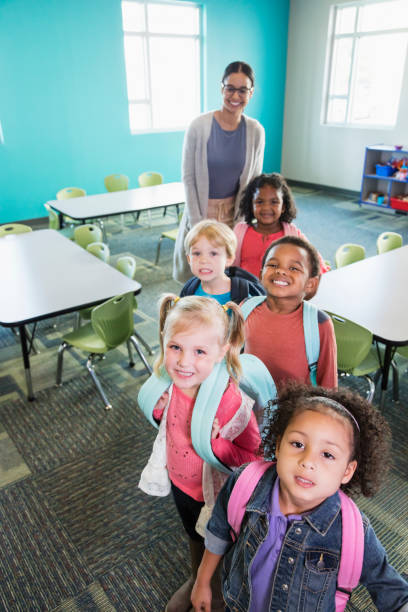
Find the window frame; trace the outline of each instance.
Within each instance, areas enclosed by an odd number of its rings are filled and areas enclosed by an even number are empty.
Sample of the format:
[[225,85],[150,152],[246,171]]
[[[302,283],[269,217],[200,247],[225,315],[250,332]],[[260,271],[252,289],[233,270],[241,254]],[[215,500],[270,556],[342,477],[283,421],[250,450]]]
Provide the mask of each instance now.
[[[324,77],[324,85],[321,118],[321,124],[327,127],[343,127],[355,129],[375,129],[394,130],[397,123],[397,119],[394,124],[366,123],[362,123],[352,122],[348,120],[351,101],[353,93],[353,81],[356,76],[356,44],[358,39],[386,34],[388,35],[402,33],[408,33],[408,27],[402,28],[364,31],[358,30],[359,12],[362,7],[387,1],[392,2],[392,0],[354,0],[350,2],[337,2],[331,6],[330,13],[326,54],[326,65]],[[337,94],[330,94],[330,86],[334,67],[333,63],[334,57],[335,42],[341,39],[352,39],[352,46],[350,62],[350,71],[348,83],[348,93],[343,95]],[[348,8],[355,7],[356,11],[354,22],[354,29],[352,32],[343,34],[336,34],[335,30],[338,9]],[[341,122],[328,122],[329,102],[334,99],[341,100],[346,99],[345,121]],[[398,113],[403,84],[402,81],[399,93],[398,109]]]
[[[145,30],[140,32],[125,29],[122,16],[122,29],[124,53],[125,51],[125,38],[128,36],[141,38],[145,53],[145,62],[146,88],[147,97],[143,98],[130,98],[127,85],[127,73],[126,58],[124,56],[125,66],[129,127],[131,135],[185,131],[188,124],[175,127],[167,127],[153,128],[153,102],[152,95],[149,39],[167,38],[196,40],[198,47],[198,68],[199,72],[197,81],[199,87],[198,96],[199,104],[198,113],[202,112],[203,104],[203,87],[202,83],[203,65],[203,8],[202,3],[173,0],[124,0],[127,2],[132,2],[143,5],[145,24]],[[176,6],[188,6],[193,7],[198,10],[198,14],[199,30],[198,34],[189,34],[157,33],[149,31],[148,6],[154,4],[166,4]],[[150,127],[142,129],[132,129],[130,121],[130,108],[131,104],[145,104],[149,106]]]

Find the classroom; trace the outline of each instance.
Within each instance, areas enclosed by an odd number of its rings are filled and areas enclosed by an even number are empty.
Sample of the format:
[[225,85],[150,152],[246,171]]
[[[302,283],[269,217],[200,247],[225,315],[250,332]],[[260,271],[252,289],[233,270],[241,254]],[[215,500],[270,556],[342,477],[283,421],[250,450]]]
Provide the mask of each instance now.
[[[5,0],[0,2],[0,610],[117,610],[184,612],[197,608],[171,604],[171,598],[184,582],[196,577],[202,550],[196,568],[174,488],[171,496],[148,495],[138,485],[157,435],[158,421],[165,423],[173,398],[158,418],[143,407],[140,390],[158,374],[154,365],[160,355],[175,386],[166,359],[165,335],[171,332],[161,322],[191,294],[239,305],[246,297],[267,294],[264,306],[272,307],[263,255],[275,239],[282,239],[286,248],[303,252],[309,264],[314,257],[291,235],[315,246],[320,272],[310,293],[305,289],[295,308],[323,313],[338,355],[331,361],[319,316],[320,349],[333,373],[325,378],[317,358],[303,357],[306,373],[299,382],[312,381],[310,361],[317,361],[317,385],[349,390],[370,402],[392,431],[390,468],[383,485],[372,498],[358,492],[353,498],[370,522],[396,572],[408,582],[408,5],[406,0]],[[185,252],[185,236],[210,217],[233,228],[233,257],[226,234],[216,243],[228,262],[216,280],[206,279],[195,259],[211,257],[199,250],[214,246],[208,229],[192,237]],[[398,608],[374,601],[363,584],[354,589],[346,610],[360,612],[408,608],[408,589]],[[124,311],[112,339],[101,340],[109,309],[93,310],[109,300]],[[259,354],[249,348],[239,357],[246,368],[245,353],[254,353],[280,390],[280,376],[261,351],[269,351],[267,334]],[[274,220],[261,221],[267,198],[282,211]],[[245,297],[233,298],[234,274],[244,274]],[[252,312],[244,324],[246,347],[256,346],[249,336]],[[164,294],[174,295],[160,317],[158,299]],[[278,344],[279,354],[290,356],[290,345]],[[185,283],[191,276],[199,277],[197,290]],[[251,259],[262,235],[256,266]],[[266,610],[259,603],[237,609]],[[212,611],[229,609],[213,600]]]

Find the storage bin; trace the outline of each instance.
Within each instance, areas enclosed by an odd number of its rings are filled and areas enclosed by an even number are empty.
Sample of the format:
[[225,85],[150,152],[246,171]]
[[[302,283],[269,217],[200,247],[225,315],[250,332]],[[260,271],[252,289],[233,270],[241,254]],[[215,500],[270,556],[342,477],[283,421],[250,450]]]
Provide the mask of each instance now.
[[398,198],[394,197],[391,197],[390,202],[390,206],[394,209],[400,210],[408,212],[408,200],[402,200]]
[[393,174],[395,170],[392,166],[388,165],[376,164],[376,174],[380,176],[384,176],[388,177],[392,175]]

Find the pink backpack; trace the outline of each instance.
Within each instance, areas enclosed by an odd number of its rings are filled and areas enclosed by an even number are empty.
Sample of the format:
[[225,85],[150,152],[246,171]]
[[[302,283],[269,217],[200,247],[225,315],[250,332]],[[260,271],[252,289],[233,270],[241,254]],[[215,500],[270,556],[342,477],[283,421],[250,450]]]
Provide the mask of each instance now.
[[[336,612],[343,612],[353,589],[357,586],[361,575],[364,551],[364,531],[361,515],[356,505],[346,494],[339,490],[343,525],[342,534],[342,547],[335,600]],[[272,464],[271,462],[255,461],[247,465],[238,478],[232,490],[227,509],[228,521],[234,533],[230,533],[234,541],[238,537],[248,501],[260,479],[265,472]]]

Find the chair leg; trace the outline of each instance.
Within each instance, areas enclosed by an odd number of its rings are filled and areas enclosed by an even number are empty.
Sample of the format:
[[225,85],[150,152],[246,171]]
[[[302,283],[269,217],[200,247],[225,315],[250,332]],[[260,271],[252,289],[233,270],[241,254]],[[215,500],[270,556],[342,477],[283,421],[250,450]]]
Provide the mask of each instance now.
[[161,243],[164,237],[162,235],[159,239],[159,241],[157,247],[155,262],[155,264],[153,265],[157,266],[159,261],[160,253]]
[[111,404],[107,398],[97,377],[94,370],[93,361],[93,355],[91,354],[88,358],[86,366],[97,389],[105,405],[105,409],[108,410],[112,408]]
[[137,341],[136,337],[133,334],[128,340],[132,343],[138,354],[149,374],[152,374],[152,369],[150,365],[146,359]]
[[70,347],[71,346],[67,343],[63,341],[58,350],[57,369],[56,380],[56,384],[57,386],[61,386],[62,382],[62,378],[63,358],[63,354],[65,349]]
[[133,334],[137,339],[144,347],[148,352],[150,356],[151,354],[151,357],[154,353],[150,346],[149,345],[135,329],[133,332]]
[[399,374],[397,366],[394,360],[392,360],[391,363],[393,378],[393,400],[396,402],[400,401],[399,400]]
[[132,353],[130,340],[127,340],[127,346],[129,361],[129,367],[134,367],[135,363],[133,359],[133,355]]

